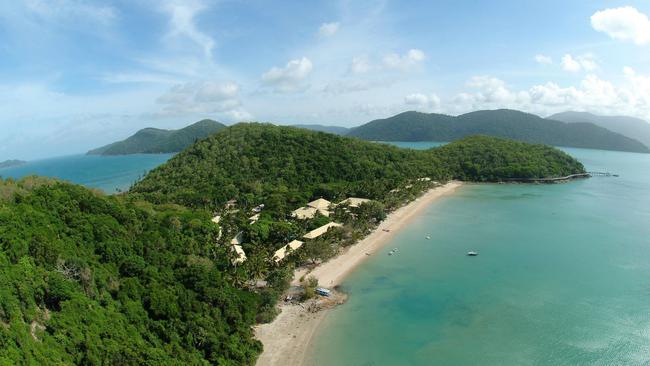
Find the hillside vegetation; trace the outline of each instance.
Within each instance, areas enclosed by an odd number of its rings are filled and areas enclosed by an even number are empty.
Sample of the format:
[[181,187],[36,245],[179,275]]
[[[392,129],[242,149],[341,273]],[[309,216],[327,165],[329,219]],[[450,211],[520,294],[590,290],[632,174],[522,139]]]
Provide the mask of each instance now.
[[[379,223],[389,211],[417,197],[423,191],[452,178],[482,181],[494,181],[515,176],[535,177],[564,175],[584,171],[582,165],[557,149],[488,137],[471,137],[440,148],[422,151],[412,150],[296,128],[257,124],[238,124],[198,142],[152,172],[129,193],[112,197],[75,185],[34,177],[0,182],[0,365],[30,364],[135,365],[253,365],[263,346],[253,338],[252,325],[274,319],[276,301],[288,286],[295,267],[327,260],[342,248],[355,243]],[[356,208],[336,206],[329,217],[319,215],[307,220],[293,219],[288,212],[315,198],[324,197],[336,202],[351,196],[375,199]],[[278,265],[272,259],[275,251],[307,232],[332,221],[343,224],[288,256]],[[248,259],[242,263],[232,262],[235,257],[228,244],[238,232]],[[252,207],[265,204],[257,221],[251,222]],[[211,221],[214,214],[222,215],[218,225]],[[223,206],[230,199],[236,199],[234,206]],[[255,284],[262,279],[265,285],[259,288]]]
[[507,138],[530,143],[539,143],[556,146],[586,148],[649,153],[650,149],[638,141],[590,123],[566,123],[542,118],[535,115],[512,110],[487,110],[464,114],[456,117],[438,114],[428,114],[416,112],[405,112],[389,118],[372,121],[351,130],[347,135],[373,141],[433,141],[448,142],[472,135],[486,135]]
[[448,145],[443,149],[433,149],[422,151],[402,149],[393,146],[288,127],[280,127],[264,124],[238,124],[199,142],[151,172],[132,188],[131,192],[145,195],[149,200],[159,203],[170,202],[197,207],[215,208],[233,198],[240,198],[251,204],[264,202],[281,210],[293,209],[313,197],[321,196],[334,199],[348,195],[379,199],[389,191],[407,181],[421,177],[429,177],[439,180],[447,180],[455,177],[469,180],[496,181],[503,177],[536,178],[584,171],[582,165],[568,155],[554,148],[486,137],[469,138]]
[[570,111],[559,113],[548,117],[548,119],[560,121],[568,123],[591,123],[609,130],[639,141],[650,148],[650,123],[644,120],[632,117],[622,116],[605,116],[595,115],[591,113],[583,112],[575,112]]
[[152,128],[146,128],[139,131],[132,136],[122,141],[117,142],[89,151],[88,154],[93,155],[123,155],[143,153],[147,154],[152,153],[172,153],[179,152],[186,148],[195,142],[221,130],[227,126],[218,122],[206,119],[195,123],[182,129],[176,130],[167,130]]

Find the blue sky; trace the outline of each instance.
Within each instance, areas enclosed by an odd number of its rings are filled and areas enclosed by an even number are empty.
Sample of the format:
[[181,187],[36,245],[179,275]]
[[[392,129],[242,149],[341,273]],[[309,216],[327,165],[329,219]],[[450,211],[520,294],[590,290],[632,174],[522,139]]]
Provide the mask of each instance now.
[[230,123],[247,120],[268,121],[285,124],[312,123],[352,126],[407,110],[459,114],[478,109],[515,108],[544,116],[564,110],[584,110],[604,114],[624,114],[650,119],[650,3],[646,1],[520,1],[289,1],[133,0],[99,1],[77,0],[13,0],[0,3],[0,160],[15,158],[30,159],[78,153],[123,138],[144,127],[177,128],[206,117]]

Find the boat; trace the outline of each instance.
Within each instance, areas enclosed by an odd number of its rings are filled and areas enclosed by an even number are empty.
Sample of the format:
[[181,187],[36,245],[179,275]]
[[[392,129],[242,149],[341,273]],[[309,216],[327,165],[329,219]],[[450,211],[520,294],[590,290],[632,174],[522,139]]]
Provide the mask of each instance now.
[[394,252],[392,250],[388,252],[389,257],[390,256],[393,255]]
[[431,238],[430,234],[429,236],[428,234],[426,237],[427,240],[430,240]]
[[474,251],[469,251],[468,253],[467,251],[467,256],[477,256],[478,254],[478,252]]

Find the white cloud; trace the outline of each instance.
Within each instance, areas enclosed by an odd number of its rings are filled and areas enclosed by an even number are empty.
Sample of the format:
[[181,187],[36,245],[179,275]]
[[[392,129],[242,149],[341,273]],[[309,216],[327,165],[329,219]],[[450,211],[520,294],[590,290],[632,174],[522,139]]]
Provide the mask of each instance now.
[[466,85],[475,90],[458,93],[450,105],[450,112],[461,113],[478,109],[510,108],[528,111],[544,115],[568,110],[589,111],[596,113],[638,116],[647,120],[650,116],[650,75],[641,75],[631,68],[627,67],[623,71],[626,80],[621,84],[617,85],[608,80],[604,80],[593,74],[586,75],[577,86],[568,86],[564,87],[552,82],[532,86],[526,90],[513,90],[502,80],[489,76],[478,76],[471,79]]
[[633,42],[638,45],[644,45],[650,43],[650,21],[646,15],[640,12],[635,7],[625,6],[627,7],[611,8],[596,12],[591,17],[591,25],[596,30],[605,33],[614,39]]
[[355,56],[352,60],[349,67],[349,72],[353,74],[361,74],[369,72],[372,68],[367,57],[368,56]]
[[329,23],[323,23],[319,28],[319,33],[318,31],[319,36],[324,37],[330,37],[334,35],[338,31],[340,24],[337,22],[333,22]]
[[275,89],[275,91],[282,92],[294,92],[304,90],[309,86],[305,84],[305,80],[311,72],[313,67],[312,63],[307,57],[303,57],[300,59],[296,59],[289,61],[283,68],[273,67],[262,75],[262,83]]
[[586,54],[579,56],[575,57],[570,54],[566,54],[562,57],[561,64],[562,68],[566,71],[573,72],[578,72],[583,71],[589,72],[597,70],[599,67],[592,54]]
[[545,65],[549,65],[553,64],[553,61],[551,57],[545,55],[539,54],[538,53],[535,57],[535,61],[540,64]]
[[405,105],[414,106],[417,108],[425,110],[435,110],[439,108],[441,103],[440,98],[435,94],[412,93],[404,97],[404,101]]
[[243,108],[239,96],[240,86],[232,82],[199,81],[201,82],[191,82],[175,85],[157,99],[156,102],[164,107],[159,115],[164,116],[176,116],[190,114],[213,114],[223,118],[238,121],[245,119],[250,119],[251,115]]
[[162,5],[162,10],[170,15],[169,31],[167,37],[172,38],[185,37],[201,47],[206,57],[211,58],[213,49],[215,45],[214,40],[209,36],[198,30],[195,21],[195,17],[202,11],[206,9],[205,4],[197,0],[183,1],[169,0]]
[[384,57],[383,62],[384,66],[391,69],[396,69],[404,71],[408,71],[419,65],[426,57],[425,53],[421,50],[417,49],[410,49],[406,54],[402,55],[395,53],[388,54]]

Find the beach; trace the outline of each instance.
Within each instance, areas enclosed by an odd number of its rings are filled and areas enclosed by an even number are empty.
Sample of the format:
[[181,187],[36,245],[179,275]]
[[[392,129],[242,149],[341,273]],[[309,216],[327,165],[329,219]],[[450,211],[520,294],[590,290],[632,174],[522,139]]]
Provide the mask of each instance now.
[[[385,220],[381,222],[373,232],[356,244],[348,248],[336,257],[318,266],[307,275],[317,277],[321,286],[330,288],[341,284],[345,277],[370,256],[378,254],[380,249],[393,238],[395,234],[438,198],[450,194],[461,186],[460,182],[452,181],[442,186],[433,188],[415,200],[390,213]],[[311,341],[319,325],[328,313],[326,309],[316,312],[310,312],[306,306],[290,304],[280,306],[281,312],[272,323],[259,325],[255,329],[255,336],[264,344],[264,350],[257,362],[257,366],[286,365],[300,365],[304,364]],[[308,272],[304,269],[297,269],[294,275],[294,284],[298,283],[300,278]]]

